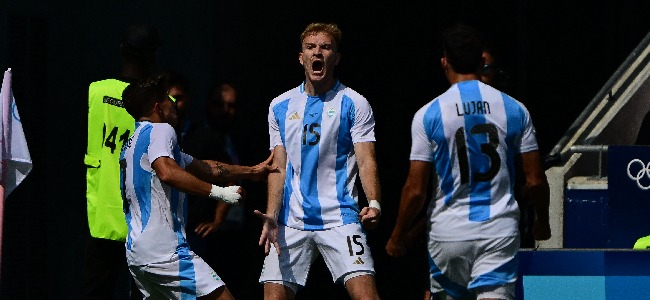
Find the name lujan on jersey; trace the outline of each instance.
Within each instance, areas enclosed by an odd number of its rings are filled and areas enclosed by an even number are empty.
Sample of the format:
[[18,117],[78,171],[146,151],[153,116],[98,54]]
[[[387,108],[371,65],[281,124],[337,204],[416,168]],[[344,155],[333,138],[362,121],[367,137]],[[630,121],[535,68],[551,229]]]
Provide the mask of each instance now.
[[490,114],[490,107],[488,102],[484,101],[469,101],[465,102],[461,102],[462,110],[460,108],[458,103],[455,104],[458,117],[459,116],[467,115],[484,114]]

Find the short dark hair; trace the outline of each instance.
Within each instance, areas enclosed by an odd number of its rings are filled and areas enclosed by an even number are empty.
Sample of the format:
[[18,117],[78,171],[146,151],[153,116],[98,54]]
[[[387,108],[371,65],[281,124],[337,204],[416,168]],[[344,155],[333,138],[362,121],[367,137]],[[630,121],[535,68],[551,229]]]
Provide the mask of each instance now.
[[146,78],[146,79],[129,84],[122,93],[122,98],[124,107],[131,116],[136,120],[150,113],[153,108],[154,103],[161,102],[168,99],[167,89],[165,83],[165,75],[162,73],[157,73]]
[[478,30],[466,24],[456,24],[443,31],[442,36],[442,44],[444,56],[455,72],[462,74],[469,74],[478,72],[482,65],[482,54],[484,47],[482,37]]
[[186,77],[176,70],[167,68],[158,72],[164,76],[164,83],[168,91],[170,88],[175,86],[180,87],[188,93],[190,88],[189,83]]
[[141,59],[152,57],[162,44],[162,41],[158,29],[153,25],[146,23],[138,23],[128,26],[123,35],[121,45],[122,50],[124,54]]

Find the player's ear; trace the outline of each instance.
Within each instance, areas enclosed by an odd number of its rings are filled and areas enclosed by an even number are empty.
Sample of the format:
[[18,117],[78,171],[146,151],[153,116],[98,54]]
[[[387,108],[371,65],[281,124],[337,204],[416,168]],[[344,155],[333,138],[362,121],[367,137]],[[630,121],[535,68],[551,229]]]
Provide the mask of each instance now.
[[161,105],[162,102],[156,102],[154,103],[153,112],[155,112],[160,116],[162,116],[162,112]]
[[447,60],[446,57],[442,57],[440,61],[441,63],[442,68],[446,75],[448,73],[449,69],[449,65]]

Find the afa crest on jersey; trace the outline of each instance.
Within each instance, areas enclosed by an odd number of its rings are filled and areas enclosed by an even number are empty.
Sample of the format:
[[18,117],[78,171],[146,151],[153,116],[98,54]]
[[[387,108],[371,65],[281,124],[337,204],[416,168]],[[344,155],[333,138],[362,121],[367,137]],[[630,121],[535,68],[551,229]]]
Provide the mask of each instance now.
[[332,117],[335,115],[335,109],[331,107],[330,107],[327,112],[327,116],[331,118]]

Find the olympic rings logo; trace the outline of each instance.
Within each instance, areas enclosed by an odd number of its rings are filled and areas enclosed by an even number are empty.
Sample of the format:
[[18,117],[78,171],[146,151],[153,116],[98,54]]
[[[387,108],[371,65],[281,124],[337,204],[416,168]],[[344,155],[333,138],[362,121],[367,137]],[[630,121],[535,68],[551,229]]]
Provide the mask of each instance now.
[[[636,181],[638,187],[643,190],[646,190],[650,189],[650,180],[648,182],[647,186],[641,183],[641,182],[644,177],[648,177],[650,179],[650,161],[646,165],[641,159],[632,159],[628,164],[627,169],[628,177],[631,179]],[[633,170],[631,170],[631,166],[639,166],[640,164],[640,169],[636,173],[636,175],[633,175]]]

